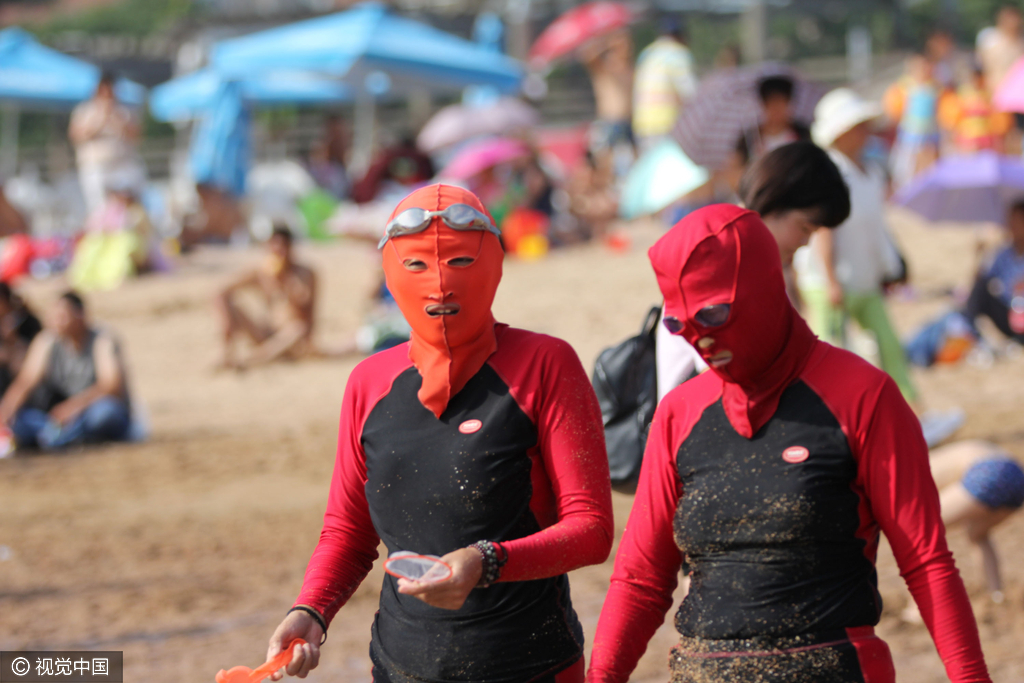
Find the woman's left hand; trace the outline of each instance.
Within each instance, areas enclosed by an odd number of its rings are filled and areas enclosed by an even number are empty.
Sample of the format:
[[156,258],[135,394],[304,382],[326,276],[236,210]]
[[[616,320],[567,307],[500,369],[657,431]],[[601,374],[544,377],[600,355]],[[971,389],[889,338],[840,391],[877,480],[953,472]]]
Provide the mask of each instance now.
[[444,581],[427,582],[413,581],[402,578],[398,579],[399,593],[413,596],[432,606],[444,609],[455,610],[461,608],[471,591],[477,586],[482,574],[482,558],[479,552],[472,548],[462,548],[440,558],[452,568],[452,575]]

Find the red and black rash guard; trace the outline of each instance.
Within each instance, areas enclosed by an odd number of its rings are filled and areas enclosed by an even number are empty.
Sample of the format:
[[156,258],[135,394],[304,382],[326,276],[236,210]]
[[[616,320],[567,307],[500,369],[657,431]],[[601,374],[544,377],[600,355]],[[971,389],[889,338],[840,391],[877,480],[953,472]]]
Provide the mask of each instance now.
[[497,584],[472,591],[461,610],[438,609],[397,591],[397,580],[386,575],[372,632],[371,652],[376,680],[514,682],[554,680],[554,675],[579,662],[583,651],[583,633],[570,601],[567,570],[604,561],[610,551],[613,533],[609,484],[600,413],[588,378],[572,348],[560,339],[496,325],[497,350],[455,396],[438,419],[417,397],[422,378],[410,361],[406,344],[377,354],[360,363],[351,375],[344,395],[337,458],[321,539],[309,563],[298,603],[316,607],[329,622],[365,577],[377,555],[378,541],[383,540],[389,553],[404,550],[440,556],[481,539],[501,542],[509,557]]
[[[674,620],[682,639],[671,660],[676,681],[749,680],[778,682],[893,683],[894,671],[888,648],[871,631],[882,613],[875,563],[880,532],[884,532],[953,683],[989,682],[971,607],[947,544],[920,423],[888,375],[853,354],[816,340],[786,300],[776,245],[756,215],[734,207],[713,207],[690,214],[650,251],[666,302],[666,313],[684,321],[686,338],[705,355],[713,369],[671,391],[659,405],[652,423],[633,509],[617,554],[611,585],[598,624],[588,681],[594,683],[625,682],[669,609],[683,558],[689,564],[691,584]],[[696,312],[711,304],[730,304],[729,323],[702,327]],[[715,368],[714,359],[728,350],[736,358]]]
[[[818,342],[800,378],[783,392],[776,412],[749,441],[735,432],[722,409],[722,380],[708,372],[669,393],[653,419],[635,504],[617,555],[612,582],[599,623],[588,682],[625,682],[669,608],[683,556],[690,564],[691,589],[676,613],[675,626],[682,636],[712,639],[741,639],[764,635],[782,637],[876,625],[882,609],[874,564],[880,531],[884,532],[954,683],[989,682],[971,609],[946,542],[926,448],[916,420],[890,378],[852,354]],[[860,665],[866,683],[893,681],[888,653],[868,652]]]

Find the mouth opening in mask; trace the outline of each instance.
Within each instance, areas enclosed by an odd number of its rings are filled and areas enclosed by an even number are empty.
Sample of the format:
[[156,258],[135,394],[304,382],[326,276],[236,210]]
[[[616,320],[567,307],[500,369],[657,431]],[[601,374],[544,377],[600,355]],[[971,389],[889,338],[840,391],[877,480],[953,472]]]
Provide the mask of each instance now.
[[725,350],[721,350],[705,359],[710,366],[717,368],[723,367],[733,360],[733,355],[731,351]]
[[460,305],[455,303],[450,303],[448,304],[435,304],[426,306],[424,310],[431,317],[437,317],[455,315],[459,313],[461,309]]

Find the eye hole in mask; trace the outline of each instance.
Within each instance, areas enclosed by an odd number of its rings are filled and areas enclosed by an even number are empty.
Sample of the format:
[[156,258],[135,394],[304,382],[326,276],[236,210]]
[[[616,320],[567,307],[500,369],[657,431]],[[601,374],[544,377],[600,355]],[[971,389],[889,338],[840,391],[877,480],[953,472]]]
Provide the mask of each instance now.
[[424,261],[417,259],[407,259],[402,262],[402,264],[407,270],[413,272],[419,272],[427,270],[427,265]]
[[712,328],[721,326],[727,323],[729,319],[731,310],[731,304],[724,303],[706,306],[699,310],[694,317],[695,322],[706,328]]
[[472,257],[457,257],[447,261],[447,265],[454,267],[467,267],[473,264],[476,259]]
[[[712,328],[721,326],[728,322],[731,310],[731,304],[716,304],[707,306],[698,311],[694,317],[695,322],[706,328]],[[670,334],[676,335],[681,334],[684,328],[683,322],[675,316],[665,316],[662,322]]]

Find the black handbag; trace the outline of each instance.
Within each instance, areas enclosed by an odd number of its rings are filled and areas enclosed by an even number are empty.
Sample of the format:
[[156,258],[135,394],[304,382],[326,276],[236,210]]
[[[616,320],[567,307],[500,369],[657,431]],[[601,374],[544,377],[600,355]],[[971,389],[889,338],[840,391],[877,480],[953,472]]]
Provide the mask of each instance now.
[[654,307],[648,313],[640,334],[601,352],[595,364],[592,382],[602,413],[611,479],[615,490],[634,492],[638,477],[649,428],[657,403],[655,344],[656,327],[661,316],[661,307]]

